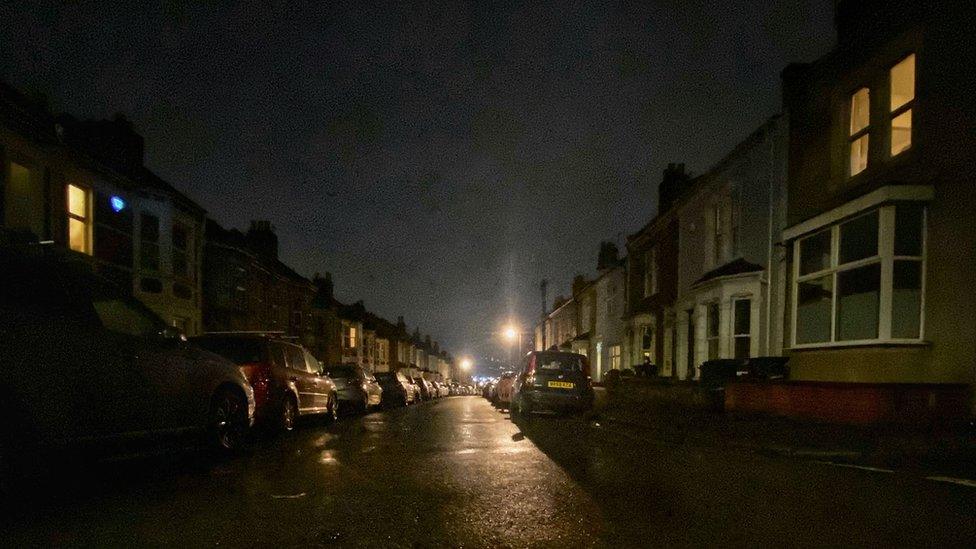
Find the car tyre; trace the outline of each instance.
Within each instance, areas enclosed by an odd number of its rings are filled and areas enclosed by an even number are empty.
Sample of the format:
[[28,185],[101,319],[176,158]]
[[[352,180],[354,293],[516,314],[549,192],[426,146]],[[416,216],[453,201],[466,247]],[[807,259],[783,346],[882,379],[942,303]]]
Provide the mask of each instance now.
[[244,445],[249,424],[246,400],[238,392],[231,389],[222,389],[215,394],[211,403],[209,419],[210,442],[213,448],[222,453],[233,453],[239,451]]
[[329,406],[327,407],[326,420],[328,424],[333,424],[337,423],[338,419],[338,400],[337,396],[334,392],[330,398]]
[[278,430],[281,432],[289,432],[294,430],[295,425],[298,415],[298,407],[293,396],[290,395],[283,399],[279,416]]

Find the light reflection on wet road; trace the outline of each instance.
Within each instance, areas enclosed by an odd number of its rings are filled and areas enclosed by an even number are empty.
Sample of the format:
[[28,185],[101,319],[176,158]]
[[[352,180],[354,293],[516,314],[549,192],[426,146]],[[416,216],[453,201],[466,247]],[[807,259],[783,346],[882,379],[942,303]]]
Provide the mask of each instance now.
[[418,406],[345,419],[331,428],[312,424],[282,439],[258,441],[248,454],[220,464],[200,463],[196,455],[133,460],[70,474],[36,487],[37,500],[6,516],[4,545],[188,545],[257,546],[274,545],[523,547],[768,545],[971,546],[976,537],[976,489],[769,457],[719,448],[705,449],[661,442],[643,443],[577,418],[538,417],[515,424],[480,397],[454,397]]

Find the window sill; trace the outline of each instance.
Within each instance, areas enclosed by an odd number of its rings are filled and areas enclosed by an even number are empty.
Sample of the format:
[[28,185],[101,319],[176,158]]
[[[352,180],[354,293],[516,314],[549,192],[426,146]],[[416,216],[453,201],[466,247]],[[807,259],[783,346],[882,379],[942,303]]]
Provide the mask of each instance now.
[[925,340],[864,340],[860,341],[852,341],[821,343],[795,344],[787,349],[791,351],[798,351],[821,350],[872,347],[930,347],[932,342]]

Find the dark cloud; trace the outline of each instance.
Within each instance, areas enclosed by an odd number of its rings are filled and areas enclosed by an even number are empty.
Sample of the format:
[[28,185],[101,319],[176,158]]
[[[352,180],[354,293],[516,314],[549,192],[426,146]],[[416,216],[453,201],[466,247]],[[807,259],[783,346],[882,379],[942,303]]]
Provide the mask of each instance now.
[[48,95],[54,106],[83,116],[106,117],[121,111],[146,135],[148,164],[201,203],[223,224],[244,227],[251,218],[271,218],[279,229],[283,258],[304,274],[333,270],[340,299],[364,299],[368,306],[389,317],[402,314],[454,350],[483,349],[499,322],[510,315],[532,322],[539,311],[538,279],[551,279],[551,295],[565,293],[575,272],[593,272],[599,240],[618,239],[640,227],[654,213],[659,172],[668,161],[684,161],[694,170],[703,171],[779,107],[779,72],[788,62],[813,59],[833,43],[830,0],[728,2],[697,0],[634,2],[322,2],[4,3],[0,9],[0,75],[19,87]]

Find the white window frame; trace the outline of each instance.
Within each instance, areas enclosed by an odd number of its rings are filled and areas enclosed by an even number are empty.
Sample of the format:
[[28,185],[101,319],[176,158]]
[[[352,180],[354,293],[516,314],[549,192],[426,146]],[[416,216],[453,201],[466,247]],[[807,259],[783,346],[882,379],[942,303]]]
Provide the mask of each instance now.
[[714,203],[712,210],[712,241],[713,245],[712,254],[712,262],[714,266],[722,265],[724,258],[724,243],[725,237],[723,217],[723,210],[721,201]]
[[[705,321],[704,333],[705,337],[705,352],[706,360],[722,359],[721,337],[722,329],[722,303],[717,299],[704,303]],[[715,333],[711,335],[710,330],[712,326],[711,317],[712,307],[714,307],[718,318],[715,327]],[[713,340],[716,346],[715,357],[710,356],[710,346]]]
[[[804,349],[874,345],[917,345],[925,343],[925,301],[926,291],[928,206],[919,201],[917,205],[923,207],[922,222],[922,247],[920,256],[895,256],[895,204],[887,204],[863,210],[854,215],[807,233],[793,241],[793,258],[791,292],[791,349]],[[881,264],[879,299],[878,337],[874,339],[846,340],[838,341],[836,316],[837,306],[837,274],[873,264]],[[830,341],[805,343],[797,343],[797,323],[798,289],[801,282],[825,277],[832,276],[832,292]],[[921,270],[920,285],[919,337],[915,338],[891,338],[894,264],[896,260],[919,261]],[[841,225],[858,217],[878,211],[878,255],[839,265],[840,229]],[[828,267],[819,271],[800,275],[800,246],[803,241],[824,231],[830,231],[830,263]]]
[[621,369],[622,362],[621,361],[622,357],[621,352],[621,345],[612,345],[609,347],[610,369],[617,370]]
[[[748,356],[752,357],[752,303],[753,299],[751,295],[741,295],[732,298],[731,307],[731,319],[729,332],[730,338],[730,354],[734,359],[737,339],[748,339],[749,343],[749,351]],[[737,304],[742,301],[749,302],[749,321],[748,331],[744,333],[736,333],[737,315]]]

